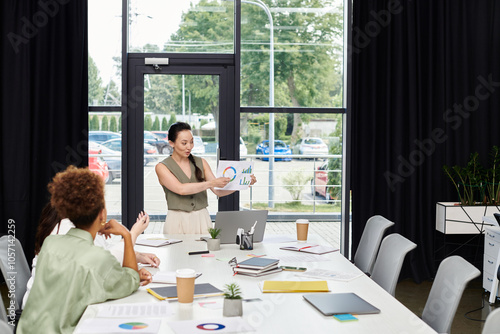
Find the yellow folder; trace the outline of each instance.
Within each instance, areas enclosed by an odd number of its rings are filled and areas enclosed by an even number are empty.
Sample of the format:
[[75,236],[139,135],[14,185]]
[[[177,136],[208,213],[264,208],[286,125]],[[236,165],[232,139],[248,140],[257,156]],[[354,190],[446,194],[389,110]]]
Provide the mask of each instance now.
[[306,292],[329,292],[327,281],[323,280],[324,281],[264,281],[263,288],[263,293],[283,293]]

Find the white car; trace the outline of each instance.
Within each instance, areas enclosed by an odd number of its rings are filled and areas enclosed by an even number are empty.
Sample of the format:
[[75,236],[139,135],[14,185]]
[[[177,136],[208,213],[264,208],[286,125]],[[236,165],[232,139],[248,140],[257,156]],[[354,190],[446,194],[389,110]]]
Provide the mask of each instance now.
[[315,137],[306,137],[301,140],[294,148],[294,153],[304,155],[328,155],[329,151],[328,147],[321,138]]
[[193,136],[194,147],[193,148],[191,151],[192,154],[197,155],[201,155],[205,154],[205,144],[201,138],[202,137],[197,136]]

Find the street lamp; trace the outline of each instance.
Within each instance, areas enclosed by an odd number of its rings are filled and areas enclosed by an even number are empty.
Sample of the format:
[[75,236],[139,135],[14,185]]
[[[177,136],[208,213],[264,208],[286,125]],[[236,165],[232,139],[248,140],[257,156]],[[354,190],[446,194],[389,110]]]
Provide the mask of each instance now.
[[[270,68],[269,91],[269,106],[274,108],[274,30],[273,19],[270,11],[268,7],[260,0],[249,1],[245,0],[241,0],[242,3],[245,3],[255,5],[263,9],[266,13],[268,17],[270,25]],[[273,173],[274,167],[274,113],[270,113],[269,116],[269,185],[268,193],[269,199],[269,207],[274,207],[274,201],[273,203],[274,195],[274,171]]]

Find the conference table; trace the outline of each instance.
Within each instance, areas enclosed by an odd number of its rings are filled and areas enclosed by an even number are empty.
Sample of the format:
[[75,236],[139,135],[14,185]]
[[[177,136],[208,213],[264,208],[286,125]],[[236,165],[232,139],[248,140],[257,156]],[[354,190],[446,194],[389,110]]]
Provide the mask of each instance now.
[[[247,324],[254,328],[253,333],[432,333],[437,333],[407,308],[358,269],[338,251],[321,255],[313,255],[278,249],[292,243],[286,242],[287,236],[267,236],[263,242],[254,244],[253,250],[240,250],[237,244],[222,244],[220,251],[210,251],[211,257],[199,255],[188,255],[188,252],[206,250],[207,246],[205,241],[199,241],[201,235],[168,235],[169,239],[181,239],[183,242],[160,247],[135,246],[136,251],[154,253],[162,260],[159,268],[148,268],[153,274],[158,271],[173,271],[183,268],[191,268],[203,274],[196,279],[196,283],[209,283],[222,290],[225,284],[236,282],[241,288],[244,300],[242,317]],[[324,316],[303,298],[304,293],[262,293],[260,283],[265,280],[291,281],[304,280],[323,280],[318,278],[302,277],[300,272],[286,271],[259,277],[235,275],[228,261],[235,257],[240,262],[253,256],[263,256],[267,258],[275,258],[280,260],[279,264],[306,267],[308,273],[319,268],[358,277],[345,280],[327,280],[330,293],[353,292],[382,311],[377,314],[356,315],[358,321],[341,322],[331,316]],[[78,333],[82,322],[96,317],[101,307],[108,305],[138,303],[168,303],[173,312],[162,318],[159,333],[176,333],[168,324],[184,320],[197,320],[207,322],[222,318],[222,308],[207,308],[206,302],[222,305],[223,297],[195,298],[193,304],[181,304],[176,301],[161,301],[147,292],[145,288],[166,286],[166,284],[153,283],[145,287],[140,287],[134,294],[121,299],[88,306],[77,327]],[[327,245],[320,236],[309,234],[308,243]],[[140,238],[167,238],[166,235],[141,235]]]

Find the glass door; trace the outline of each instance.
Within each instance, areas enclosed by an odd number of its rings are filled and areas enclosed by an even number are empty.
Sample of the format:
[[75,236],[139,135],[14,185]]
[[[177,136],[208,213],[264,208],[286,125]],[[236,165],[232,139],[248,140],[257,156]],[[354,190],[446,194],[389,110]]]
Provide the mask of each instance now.
[[[153,221],[164,221],[168,209],[164,193],[155,172],[155,165],[169,156],[172,150],[168,142],[167,133],[171,124],[181,121],[190,124],[193,133],[195,146],[192,153],[206,159],[215,175],[218,159],[233,160],[238,158],[239,142],[239,117],[235,115],[234,96],[234,86],[228,83],[229,72],[235,67],[227,66],[201,66],[197,63],[178,65],[146,65],[144,55],[136,55],[132,55],[129,61],[127,109],[123,116],[124,174],[123,194],[124,202],[122,211],[128,215],[124,222],[131,222],[140,210],[144,210],[149,213]],[[220,200],[208,190],[209,212],[214,215],[219,210],[238,210],[238,193]]]

